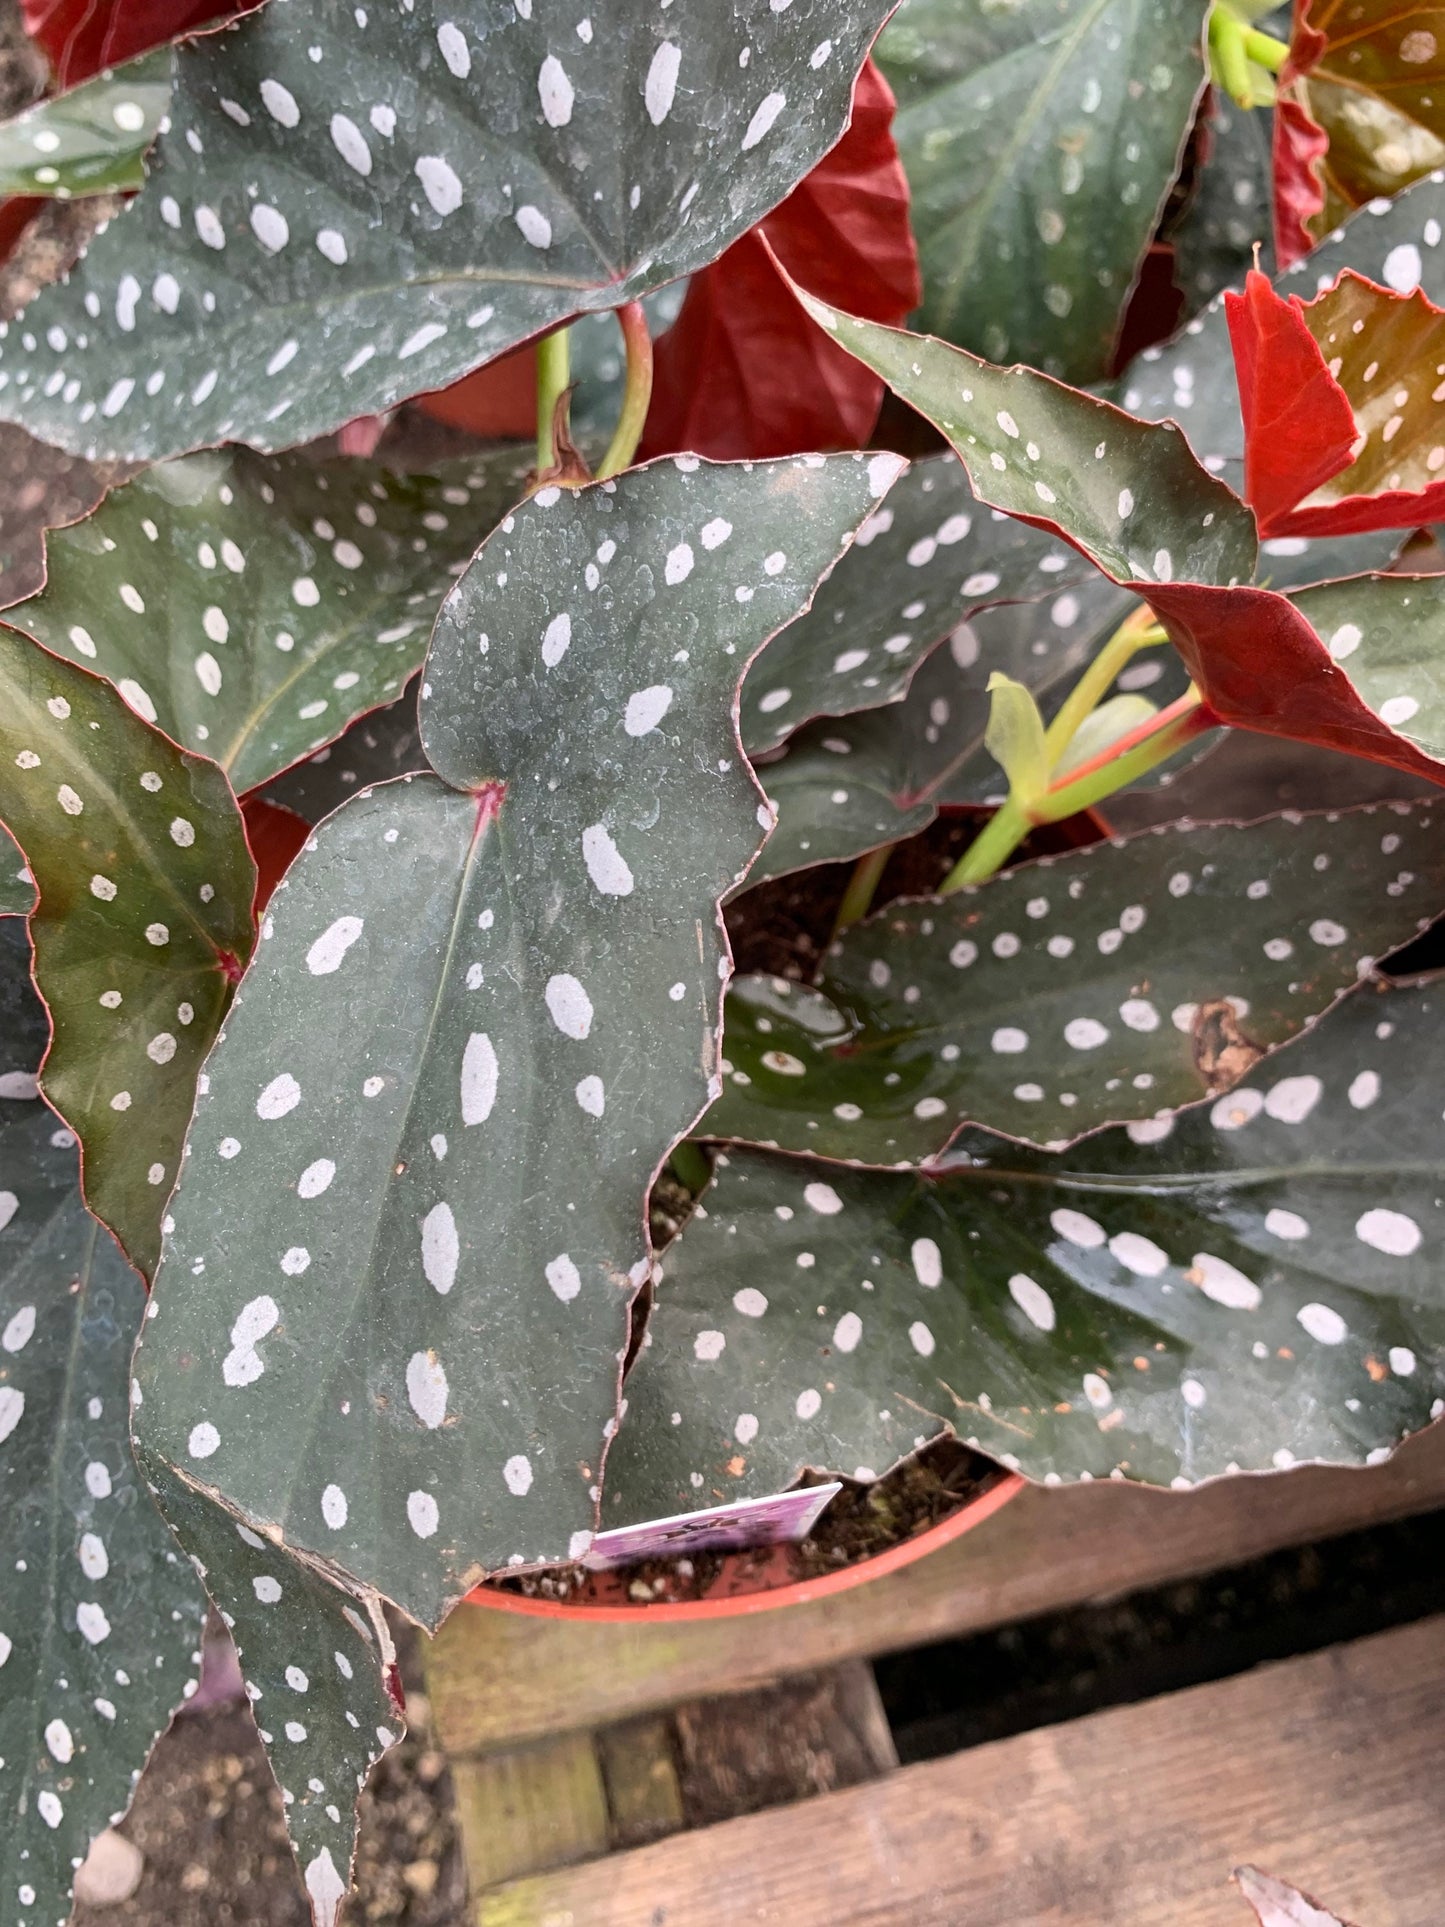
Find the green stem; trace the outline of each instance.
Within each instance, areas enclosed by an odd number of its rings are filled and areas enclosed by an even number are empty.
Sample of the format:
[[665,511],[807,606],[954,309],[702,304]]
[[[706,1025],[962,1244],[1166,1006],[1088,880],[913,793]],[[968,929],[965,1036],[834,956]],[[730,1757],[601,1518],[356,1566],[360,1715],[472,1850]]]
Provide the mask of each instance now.
[[861,920],[868,912],[878,885],[892,853],[893,845],[889,844],[862,857],[856,865],[838,910],[835,925],[835,935]]
[[1271,73],[1276,75],[1281,72],[1289,56],[1290,50],[1289,44],[1251,27],[1244,34],[1244,48],[1248,58]]
[[564,326],[543,339],[537,349],[537,471],[543,475],[557,465],[557,452],[554,427],[557,403],[570,384],[569,330]]
[[1212,78],[1223,88],[1241,109],[1249,110],[1255,102],[1246,49],[1246,24],[1221,0],[1215,0],[1209,16],[1207,35]]
[[653,374],[653,346],[642,304],[634,300],[616,311],[625,346],[626,370],[622,406],[611,442],[597,471],[597,480],[609,479],[631,464],[641,439],[651,397]]
[[1145,609],[1146,622],[1132,616],[1117,630],[1086,669],[1059,709],[1046,731],[1045,746],[1050,769],[1054,768],[1083,721],[1097,706],[1110,686],[1133,655],[1141,649],[1165,642],[1168,637]]
[[939,892],[942,897],[987,880],[999,870],[1034,827],[1059,821],[1090,807],[1127,786],[1178,752],[1195,736],[1216,725],[1213,713],[1192,687],[1186,694],[1142,727],[1035,800],[1026,810],[1010,798],[996,813],[945,880]]

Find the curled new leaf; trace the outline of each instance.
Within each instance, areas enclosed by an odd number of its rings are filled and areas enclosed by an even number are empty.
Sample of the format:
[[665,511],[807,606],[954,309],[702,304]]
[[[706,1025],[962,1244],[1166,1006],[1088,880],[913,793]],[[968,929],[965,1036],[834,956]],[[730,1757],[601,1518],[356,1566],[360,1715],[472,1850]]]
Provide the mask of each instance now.
[[562,1556],[586,1539],[628,1331],[628,1302],[650,1270],[643,1200],[660,1161],[716,1092],[716,1024],[727,959],[717,902],[749,863],[770,817],[738,748],[733,703],[747,660],[797,609],[901,466],[895,456],[848,457],[709,469],[681,457],[582,491],[540,490],[494,531],[445,606],[424,674],[420,729],[432,772],[363,793],[323,824],[268,907],[259,954],[205,1075],[139,1366],[143,1449],[248,1523],[431,1624],[486,1570]]

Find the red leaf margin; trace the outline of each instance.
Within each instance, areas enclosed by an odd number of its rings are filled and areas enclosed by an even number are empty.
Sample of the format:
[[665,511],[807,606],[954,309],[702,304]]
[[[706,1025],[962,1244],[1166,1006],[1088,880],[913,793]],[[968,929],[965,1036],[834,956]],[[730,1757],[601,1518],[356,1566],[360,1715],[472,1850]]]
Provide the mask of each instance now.
[[655,347],[655,387],[639,459],[687,450],[715,459],[750,459],[861,445],[872,431],[884,390],[883,382],[818,330],[797,304],[773,257],[807,287],[872,320],[896,325],[918,306],[923,291],[909,217],[909,191],[892,133],[894,95],[870,56],[857,77],[850,125],[835,146],[776,209],[691,280],[680,314]]
[[1325,194],[1318,168],[1329,148],[1329,137],[1305,108],[1296,84],[1318,64],[1328,44],[1328,36],[1308,24],[1311,0],[1295,0],[1288,58],[1278,78],[1278,92],[1274,113],[1272,151],[1274,236],[1277,263],[1281,272],[1295,265],[1312,250],[1316,242],[1307,225],[1325,208]]

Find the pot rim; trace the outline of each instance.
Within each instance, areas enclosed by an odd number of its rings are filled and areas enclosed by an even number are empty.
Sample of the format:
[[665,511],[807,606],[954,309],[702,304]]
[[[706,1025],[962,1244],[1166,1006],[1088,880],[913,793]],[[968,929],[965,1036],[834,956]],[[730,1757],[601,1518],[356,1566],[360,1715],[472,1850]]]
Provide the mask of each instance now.
[[472,1589],[463,1603],[485,1609],[581,1623],[606,1624],[674,1623],[730,1618],[829,1598],[911,1565],[988,1520],[1029,1483],[1017,1473],[1004,1471],[994,1483],[941,1522],[869,1559],[818,1577],[724,1598],[614,1605],[578,1604],[508,1593],[485,1585]]

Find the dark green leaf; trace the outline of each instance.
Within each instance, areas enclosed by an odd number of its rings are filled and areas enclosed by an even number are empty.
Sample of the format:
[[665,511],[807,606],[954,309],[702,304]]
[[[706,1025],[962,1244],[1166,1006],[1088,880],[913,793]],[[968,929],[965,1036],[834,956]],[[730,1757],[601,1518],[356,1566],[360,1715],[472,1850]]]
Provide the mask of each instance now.
[[850,930],[831,948],[816,992],[758,977],[737,979],[728,996],[726,1092],[703,1125],[707,1134],[880,1165],[936,1156],[966,1121],[1055,1150],[1100,1125],[1156,1116],[1221,1093],[1336,1002],[1378,957],[1411,940],[1445,905],[1445,864],[1435,807],[1399,804],[1327,816],[1280,816],[1252,825],[1161,830],[1024,865],[951,898],[900,902]]
[[225,778],[212,763],[181,751],[136,715],[111,686],[0,625],[0,816],[15,835],[39,884],[40,903],[31,921],[37,979],[51,1012],[55,1034],[42,1079],[46,1094],[84,1142],[86,1198],[142,1271],[151,1271],[159,1251],[161,1206],[176,1176],[198,1068],[213,1041],[253,938],[251,905],[255,874],[237,806]]
[[1366,703],[1390,726],[1429,756],[1445,760],[1445,680],[1442,676],[1445,611],[1438,577],[1364,576],[1301,591],[1290,597],[1325,642],[1330,655]]
[[925,286],[920,326],[997,361],[1024,361],[1076,381],[1093,381],[1106,373],[1126,300],[1175,175],[1203,81],[1203,0],[1022,0],[996,7],[969,0],[909,0],[881,37],[878,58],[900,98],[895,133],[909,181]]
[[1175,279],[1184,292],[1189,310],[1197,309],[1227,287],[1241,286],[1259,247],[1261,268],[1273,276],[1272,199],[1272,112],[1266,108],[1242,110],[1217,88],[1200,134],[1201,156],[1187,208],[1165,234],[1175,251]]
[[424,675],[420,716],[432,774],[364,793],[327,822],[271,903],[259,955],[206,1075],[140,1370],[146,1450],[217,1491],[238,1514],[432,1624],[483,1570],[564,1555],[587,1532],[633,1294],[650,1268],[642,1205],[652,1172],[716,1091],[716,1019],[727,957],[716,902],[749,862],[769,816],[737,747],[732,702],[750,656],[792,616],[898,469],[897,457],[841,457],[706,468],[685,456],[580,492],[543,489],[500,524],[445,607]]
[[752,757],[773,749],[810,717],[848,715],[902,698],[919,663],[949,632],[985,608],[1001,603],[1034,602],[1095,574],[1088,564],[1064,543],[978,504],[958,458],[946,453],[913,464],[818,591],[812,606],[780,635],[758,659],[744,686],[741,705],[743,744]]
[[419,682],[413,682],[399,700],[356,721],[340,739],[284,773],[265,789],[266,799],[294,811],[313,825],[367,786],[423,771],[427,768],[421,746],[416,714]]
[[9,619],[52,649],[110,678],[136,711],[180,743],[216,760],[239,792],[251,789],[335,736],[358,714],[394,699],[421,660],[437,607],[481,538],[522,491],[527,460],[512,448],[468,464],[450,464],[436,477],[401,477],[367,461],[256,456],[245,450],[203,453],[150,469],[109,495],[89,519],[48,536],[48,580],[43,592],[11,611]]
[[0,919],[0,1345],[0,1497],[7,1553],[0,1571],[0,1875],[9,1920],[40,1923],[67,1919],[72,1877],[94,1836],[125,1809],[134,1779],[196,1672],[205,1599],[135,1473],[127,1436],[129,1360],[146,1302],[141,1282],[79,1199],[75,1140],[35,1095],[19,1095],[43,1051],[47,1023],[28,982],[28,949],[22,924]]
[[349,1882],[356,1835],[356,1798],[372,1765],[394,1742],[400,1721],[385,1684],[394,1660],[384,1619],[376,1606],[352,1599],[238,1522],[159,1461],[142,1459],[157,1502],[193,1559],[236,1642],[260,1735],[282,1792],[287,1827],[319,1927],[333,1927]]
[[36,903],[36,893],[23,854],[8,831],[0,823],[0,916],[27,915]]
[[946,1426],[1036,1480],[1118,1476],[1169,1485],[1314,1459],[1372,1463],[1445,1408],[1445,1294],[1439,1261],[1445,1164],[1436,1062],[1441,992],[1430,985],[1363,991],[1213,1107],[1092,1137],[1061,1158],[1030,1154],[978,1134],[982,1162],[936,1175],[856,1171],[763,1153],[733,1152],[667,1261],[647,1346],[628,1384],[629,1413],[608,1464],[607,1524],[780,1489],[806,1465],[873,1476]]
[[139,190],[145,178],[144,157],[170,101],[170,55],[163,49],[120,66],[0,124],[0,195],[66,197]]
[[915,335],[849,316],[800,291],[801,300],[822,327],[944,433],[958,454],[981,501],[1064,535],[1115,580],[1140,585],[1170,581],[1218,584],[1252,580],[1258,555],[1253,518],[1241,502],[1199,465],[1182,433],[1171,423],[1142,422],[1112,405],[1026,368],[1000,369],[931,337]]
[[804,0],[737,13],[702,0],[640,11],[634,0],[595,0],[584,20],[513,0],[459,0],[451,7],[341,6],[339,0],[290,0],[176,49],[170,129],[155,145],[143,194],[92,246],[66,284],[45,290],[0,345],[0,411],[64,447],[140,458],[170,455],[231,438],[265,450],[297,444],[458,376],[573,315],[622,305],[709,262],[776,205],[838,139],[848,120],[853,82],[890,0]]

